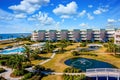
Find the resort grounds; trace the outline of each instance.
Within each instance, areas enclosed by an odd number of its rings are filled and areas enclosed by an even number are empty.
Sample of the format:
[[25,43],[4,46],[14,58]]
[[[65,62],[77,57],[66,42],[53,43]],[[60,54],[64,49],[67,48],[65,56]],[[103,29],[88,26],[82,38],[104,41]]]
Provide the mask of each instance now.
[[[117,52],[111,52],[107,51],[107,48],[109,47],[103,46],[109,43],[101,43],[97,42],[89,43],[89,42],[86,44],[100,44],[104,45],[97,50],[94,50],[86,52],[86,51],[82,53],[82,56],[80,52],[79,54],[81,55],[76,55],[78,56],[72,54],[73,51],[77,51],[76,50],[78,47],[83,48],[87,48],[87,46],[82,46],[80,45],[86,42],[69,42],[67,43],[66,41],[67,46],[62,45],[65,46],[61,48],[62,43],[60,42],[50,42],[50,44],[57,46],[53,49],[55,50],[55,49],[57,50],[61,50],[62,48],[65,50],[56,52],[56,55],[49,61],[41,65],[47,69],[53,70],[55,72],[59,72],[64,73],[64,70],[69,67],[71,66],[67,66],[64,62],[69,59],[71,58],[75,58],[80,57],[85,58],[92,59],[105,62],[112,64],[114,66],[119,69],[120,67],[120,63],[119,65],[120,61],[119,52],[115,53]],[[41,57],[39,58],[41,59],[31,60],[31,64],[34,65],[34,66],[39,64],[48,59],[52,56],[53,52],[52,52],[53,50],[51,51],[46,52],[48,53],[41,53],[37,54]],[[21,46],[25,44],[30,44],[30,45],[38,43],[42,43],[43,42],[38,42],[24,41],[14,42],[13,40],[13,42],[5,44],[3,43],[4,44],[0,44],[0,48],[4,48],[8,46],[13,46],[17,44],[20,44],[16,46]],[[64,80],[62,75],[48,75],[46,76],[45,76],[41,79],[44,80]]]

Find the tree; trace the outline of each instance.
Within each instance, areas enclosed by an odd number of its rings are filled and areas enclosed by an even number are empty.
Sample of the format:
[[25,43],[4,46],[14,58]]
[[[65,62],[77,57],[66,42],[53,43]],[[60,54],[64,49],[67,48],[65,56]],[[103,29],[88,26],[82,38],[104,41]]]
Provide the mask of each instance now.
[[30,47],[26,45],[22,46],[24,47],[24,51],[23,52],[27,59],[30,63],[31,65],[31,61],[30,58],[32,57],[30,57],[32,53],[32,51]]
[[73,51],[72,54],[74,56],[78,56],[79,54],[79,52],[75,51]]
[[11,56],[7,63],[7,65],[14,69],[21,70],[22,70],[23,66],[22,68],[22,62],[24,61],[24,57],[25,56],[21,55],[16,54],[16,55]]
[[60,43],[61,52],[63,52],[65,47],[67,46],[67,44],[66,40],[61,40]]
[[52,42],[51,44],[48,40],[44,46],[44,50],[45,50],[48,52],[46,53],[51,52],[54,50],[55,46],[53,44],[52,46]]

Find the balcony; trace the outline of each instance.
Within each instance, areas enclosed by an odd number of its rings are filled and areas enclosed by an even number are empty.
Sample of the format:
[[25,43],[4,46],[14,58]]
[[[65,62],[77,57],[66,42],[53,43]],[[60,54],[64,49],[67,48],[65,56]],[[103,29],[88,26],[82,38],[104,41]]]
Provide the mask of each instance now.
[[81,38],[81,40],[87,40],[87,38]]
[[87,32],[82,32],[79,34],[87,34]]
[[93,34],[100,34],[100,32],[93,32]]

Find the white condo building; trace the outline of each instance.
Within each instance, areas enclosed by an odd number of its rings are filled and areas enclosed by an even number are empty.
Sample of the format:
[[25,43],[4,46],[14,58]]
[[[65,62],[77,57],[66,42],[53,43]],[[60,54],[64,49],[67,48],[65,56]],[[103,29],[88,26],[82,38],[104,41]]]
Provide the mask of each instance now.
[[120,45],[120,30],[116,30],[115,34],[114,35],[114,43]]
[[96,29],[98,30],[92,29],[81,30],[79,29],[75,29],[73,30],[58,30],[60,31],[56,30],[48,30],[50,31],[43,30],[35,31],[32,33],[32,37],[31,40],[36,41],[44,41],[49,40],[54,41],[61,40],[65,39],[66,40],[76,41],[77,42],[89,40],[87,41],[97,41],[106,42],[113,38],[115,39],[115,43],[119,43],[120,45],[120,30],[116,29]]

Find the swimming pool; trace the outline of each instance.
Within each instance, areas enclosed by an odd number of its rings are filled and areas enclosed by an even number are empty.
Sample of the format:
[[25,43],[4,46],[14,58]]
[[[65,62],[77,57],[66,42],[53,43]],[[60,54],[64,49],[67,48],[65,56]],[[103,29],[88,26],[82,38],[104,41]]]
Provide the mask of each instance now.
[[7,49],[0,51],[0,54],[10,54],[19,53],[23,51],[25,49],[22,47],[19,47],[15,48]]

